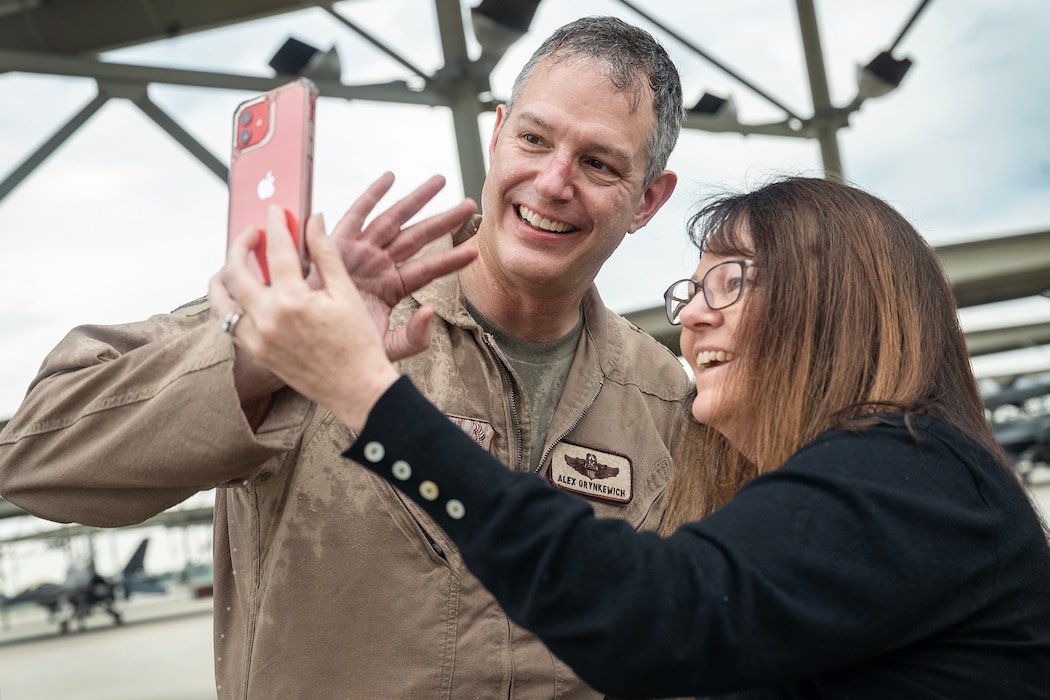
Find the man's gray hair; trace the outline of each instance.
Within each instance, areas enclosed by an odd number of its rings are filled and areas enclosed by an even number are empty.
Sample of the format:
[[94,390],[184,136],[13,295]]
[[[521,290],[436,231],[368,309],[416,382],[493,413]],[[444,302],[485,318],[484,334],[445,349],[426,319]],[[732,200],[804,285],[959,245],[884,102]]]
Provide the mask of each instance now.
[[604,63],[609,80],[618,88],[631,94],[637,107],[644,93],[643,77],[651,90],[655,116],[654,125],[649,137],[648,161],[644,185],[648,186],[664,169],[680,133],[685,114],[679,73],[662,45],[647,31],[611,16],[591,16],[581,18],[563,26],[550,35],[534,53],[516,78],[508,105],[508,111],[512,111],[519,94],[538,65],[549,57],[553,62],[574,58],[592,58]]

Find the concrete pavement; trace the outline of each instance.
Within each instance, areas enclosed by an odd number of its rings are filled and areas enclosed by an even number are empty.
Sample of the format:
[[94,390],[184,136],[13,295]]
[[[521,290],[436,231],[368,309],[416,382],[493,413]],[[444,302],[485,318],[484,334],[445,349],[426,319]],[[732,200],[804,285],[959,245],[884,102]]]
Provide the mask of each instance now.
[[216,700],[212,656],[212,599],[191,599],[188,593],[181,591],[161,597],[142,596],[128,601],[124,610],[125,624],[116,627],[107,614],[100,612],[90,616],[86,629],[57,634],[57,625],[48,622],[42,608],[10,611],[0,627],[0,700]]

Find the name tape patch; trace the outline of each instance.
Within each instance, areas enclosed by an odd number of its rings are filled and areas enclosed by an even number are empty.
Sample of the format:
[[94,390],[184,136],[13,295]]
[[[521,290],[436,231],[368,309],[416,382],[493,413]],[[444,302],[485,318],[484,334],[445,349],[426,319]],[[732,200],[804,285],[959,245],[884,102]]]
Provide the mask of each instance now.
[[617,503],[628,503],[633,498],[633,472],[631,460],[626,456],[572,443],[559,442],[552,451],[549,478],[552,484],[564,490],[590,497]]

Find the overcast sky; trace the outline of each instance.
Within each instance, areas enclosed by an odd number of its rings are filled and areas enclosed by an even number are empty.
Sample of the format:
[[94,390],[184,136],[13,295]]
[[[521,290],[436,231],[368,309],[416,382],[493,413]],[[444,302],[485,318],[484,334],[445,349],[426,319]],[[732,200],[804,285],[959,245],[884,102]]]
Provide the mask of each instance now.
[[[208,279],[224,262],[226,186],[129,103],[114,99],[0,205],[0,419],[12,416],[43,357],[75,324],[137,321],[205,294]],[[1044,0],[932,0],[894,52],[915,62],[897,92],[867,102],[839,137],[847,179],[895,204],[935,244],[1050,229],[1050,4]],[[657,305],[667,282],[690,272],[697,261],[684,236],[684,222],[700,197],[716,189],[757,184],[773,173],[821,174],[818,147],[811,141],[686,131],[670,162],[681,178],[675,196],[648,227],[629,237],[598,279],[606,303],[621,312]],[[332,225],[358,193],[385,169],[395,172],[402,193],[434,172],[448,175],[449,185],[437,204],[449,206],[462,196],[449,114],[441,108],[405,107],[321,98],[318,111],[314,205]],[[789,0],[692,1],[635,0],[651,14],[804,117],[812,113],[795,7]],[[269,76],[268,60],[290,34],[321,48],[338,46],[346,84],[407,78],[405,70],[318,9],[306,11],[112,53],[105,59]],[[583,14],[614,14],[651,29],[662,39],[680,68],[688,104],[706,91],[734,97],[742,123],[781,119],[777,110],[617,0],[542,2],[529,35],[510,50],[493,76],[494,93],[501,99],[527,55],[558,25]],[[893,43],[920,0],[818,0],[817,9],[833,103],[843,106],[856,94],[856,69]],[[4,177],[96,95],[94,81],[19,74],[0,75],[0,178]],[[354,0],[337,9],[426,71],[441,65],[431,0]],[[250,95],[239,92],[152,86],[150,96],[225,163],[233,107]],[[1050,300],[1035,299],[1024,305],[1025,319],[1050,320]],[[1004,313],[975,310],[964,322],[985,325],[1002,321]],[[486,140],[493,120],[486,114],[481,121]],[[1050,359],[1050,348],[1035,353]]]

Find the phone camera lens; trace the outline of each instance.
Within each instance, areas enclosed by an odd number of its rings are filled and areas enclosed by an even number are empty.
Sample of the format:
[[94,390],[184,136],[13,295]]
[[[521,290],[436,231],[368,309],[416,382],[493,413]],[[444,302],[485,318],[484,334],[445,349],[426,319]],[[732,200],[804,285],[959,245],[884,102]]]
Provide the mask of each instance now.
[[250,110],[246,110],[242,111],[239,120],[241,125],[247,125],[251,122],[252,116]]
[[251,132],[249,129],[245,129],[240,132],[239,139],[241,144],[243,145],[248,143],[251,137]]

